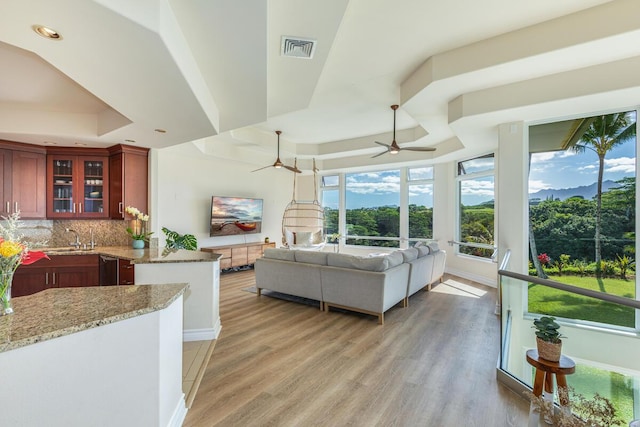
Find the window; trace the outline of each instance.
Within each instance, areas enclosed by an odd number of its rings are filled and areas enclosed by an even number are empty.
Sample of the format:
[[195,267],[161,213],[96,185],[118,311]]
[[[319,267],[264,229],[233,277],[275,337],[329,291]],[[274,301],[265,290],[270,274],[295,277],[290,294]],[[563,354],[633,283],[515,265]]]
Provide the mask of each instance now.
[[321,196],[321,204],[324,208],[325,234],[326,237],[331,240],[331,235],[335,235],[339,233],[339,175],[322,176],[320,192]]
[[346,224],[347,244],[355,245],[370,246],[399,247],[400,227],[400,170],[395,170],[373,172],[346,174]]
[[458,222],[458,239],[461,243],[458,250],[462,254],[486,258],[491,258],[494,252],[494,155],[490,154],[481,157],[459,162],[457,166],[458,210],[457,214]]
[[433,167],[424,167],[422,168],[409,168],[407,173],[408,189],[408,223],[409,239],[412,244],[418,239],[432,239],[433,235]]
[[[530,161],[529,186],[530,274],[583,288],[634,299],[638,299],[638,285],[635,280],[636,236],[636,111],[628,111],[533,126],[529,127],[529,141]],[[640,322],[633,309],[615,309],[611,304],[582,297],[568,297],[565,292],[533,286],[528,291],[528,312],[623,327],[640,329]]]
[[[322,204],[325,209],[326,232],[328,236],[338,232],[347,239],[341,242],[349,245],[400,248],[419,240],[427,240],[432,238],[433,214],[433,167],[416,167],[379,171],[375,171],[323,176],[321,186]],[[341,220],[345,224],[340,228]]]

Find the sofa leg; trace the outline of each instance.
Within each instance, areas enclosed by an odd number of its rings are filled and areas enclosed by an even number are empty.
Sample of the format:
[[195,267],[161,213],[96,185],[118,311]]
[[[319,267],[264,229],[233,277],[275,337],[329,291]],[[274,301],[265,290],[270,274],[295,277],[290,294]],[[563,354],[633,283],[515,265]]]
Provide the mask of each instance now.
[[380,325],[384,325],[384,313],[380,313],[379,315],[378,313],[378,324]]
[[431,291],[432,287],[432,284],[431,283],[426,286],[426,291]]
[[258,297],[261,296],[261,288],[256,287],[256,291],[257,290],[256,294]]
[[320,311],[325,311],[324,302],[322,301],[320,301]]
[[403,308],[407,308],[409,304],[409,300],[408,297],[405,297],[402,301],[402,306]]

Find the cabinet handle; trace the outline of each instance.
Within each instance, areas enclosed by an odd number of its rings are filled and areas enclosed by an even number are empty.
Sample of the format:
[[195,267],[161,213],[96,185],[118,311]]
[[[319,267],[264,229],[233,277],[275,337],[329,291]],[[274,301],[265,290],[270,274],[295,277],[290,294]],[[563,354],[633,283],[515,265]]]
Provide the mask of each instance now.
[[10,203],[8,200],[6,203],[6,211],[9,215],[10,211]]
[[121,213],[124,219],[123,208],[123,202],[119,202],[118,207],[118,212],[120,215]]
[[53,285],[57,284],[56,283],[56,274],[54,271],[52,274],[53,281],[52,282]]
[[82,211],[82,203],[78,203],[79,208],[79,212],[81,215]]
[[130,269],[134,266],[130,265],[123,265],[122,268],[126,269]]
[[18,202],[16,202],[18,201],[14,202],[14,213],[17,213],[18,211]]
[[76,203],[73,203],[72,209],[72,213],[76,213]]
[[49,274],[47,271],[45,274],[45,285],[49,285]]

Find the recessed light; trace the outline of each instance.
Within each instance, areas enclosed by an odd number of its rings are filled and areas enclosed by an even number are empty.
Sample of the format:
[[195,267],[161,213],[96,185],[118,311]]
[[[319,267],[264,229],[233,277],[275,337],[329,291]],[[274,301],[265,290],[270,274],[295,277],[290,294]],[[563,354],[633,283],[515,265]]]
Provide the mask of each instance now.
[[44,141],[44,144],[47,145],[55,145],[59,144],[57,142],[49,141]]
[[57,31],[45,26],[39,25],[33,25],[32,28],[37,34],[43,37],[51,40],[55,40],[57,41],[62,40],[62,36]]
[[129,143],[136,143],[136,140],[130,139],[125,139],[124,142]]
[[87,144],[86,143],[76,142],[75,145],[78,146],[87,146]]
[[167,131],[165,129],[157,128],[153,130],[156,132],[161,133],[166,133]]

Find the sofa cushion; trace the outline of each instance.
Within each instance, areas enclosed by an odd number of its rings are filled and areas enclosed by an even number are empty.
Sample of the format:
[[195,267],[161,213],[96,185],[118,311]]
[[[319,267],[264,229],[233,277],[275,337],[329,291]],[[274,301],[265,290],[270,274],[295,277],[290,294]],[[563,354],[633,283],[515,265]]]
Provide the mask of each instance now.
[[418,249],[414,248],[409,248],[401,251],[403,258],[404,262],[409,262],[414,260],[418,258]]
[[298,262],[321,265],[327,265],[327,255],[330,253],[325,252],[303,251],[295,251],[295,260]]
[[295,261],[295,251],[290,250],[286,249],[276,248],[267,248],[264,252],[264,258],[274,259],[288,261]]
[[422,245],[422,246],[417,247],[418,253],[418,257],[420,258],[430,254],[430,250],[429,246]]
[[364,258],[346,254],[328,253],[327,260],[327,265],[336,267],[349,268],[378,272],[385,271],[388,267],[388,257],[380,257]]
[[386,256],[388,260],[388,268],[392,268],[403,263],[404,262],[404,258],[401,252],[403,252],[398,250],[391,253]]

